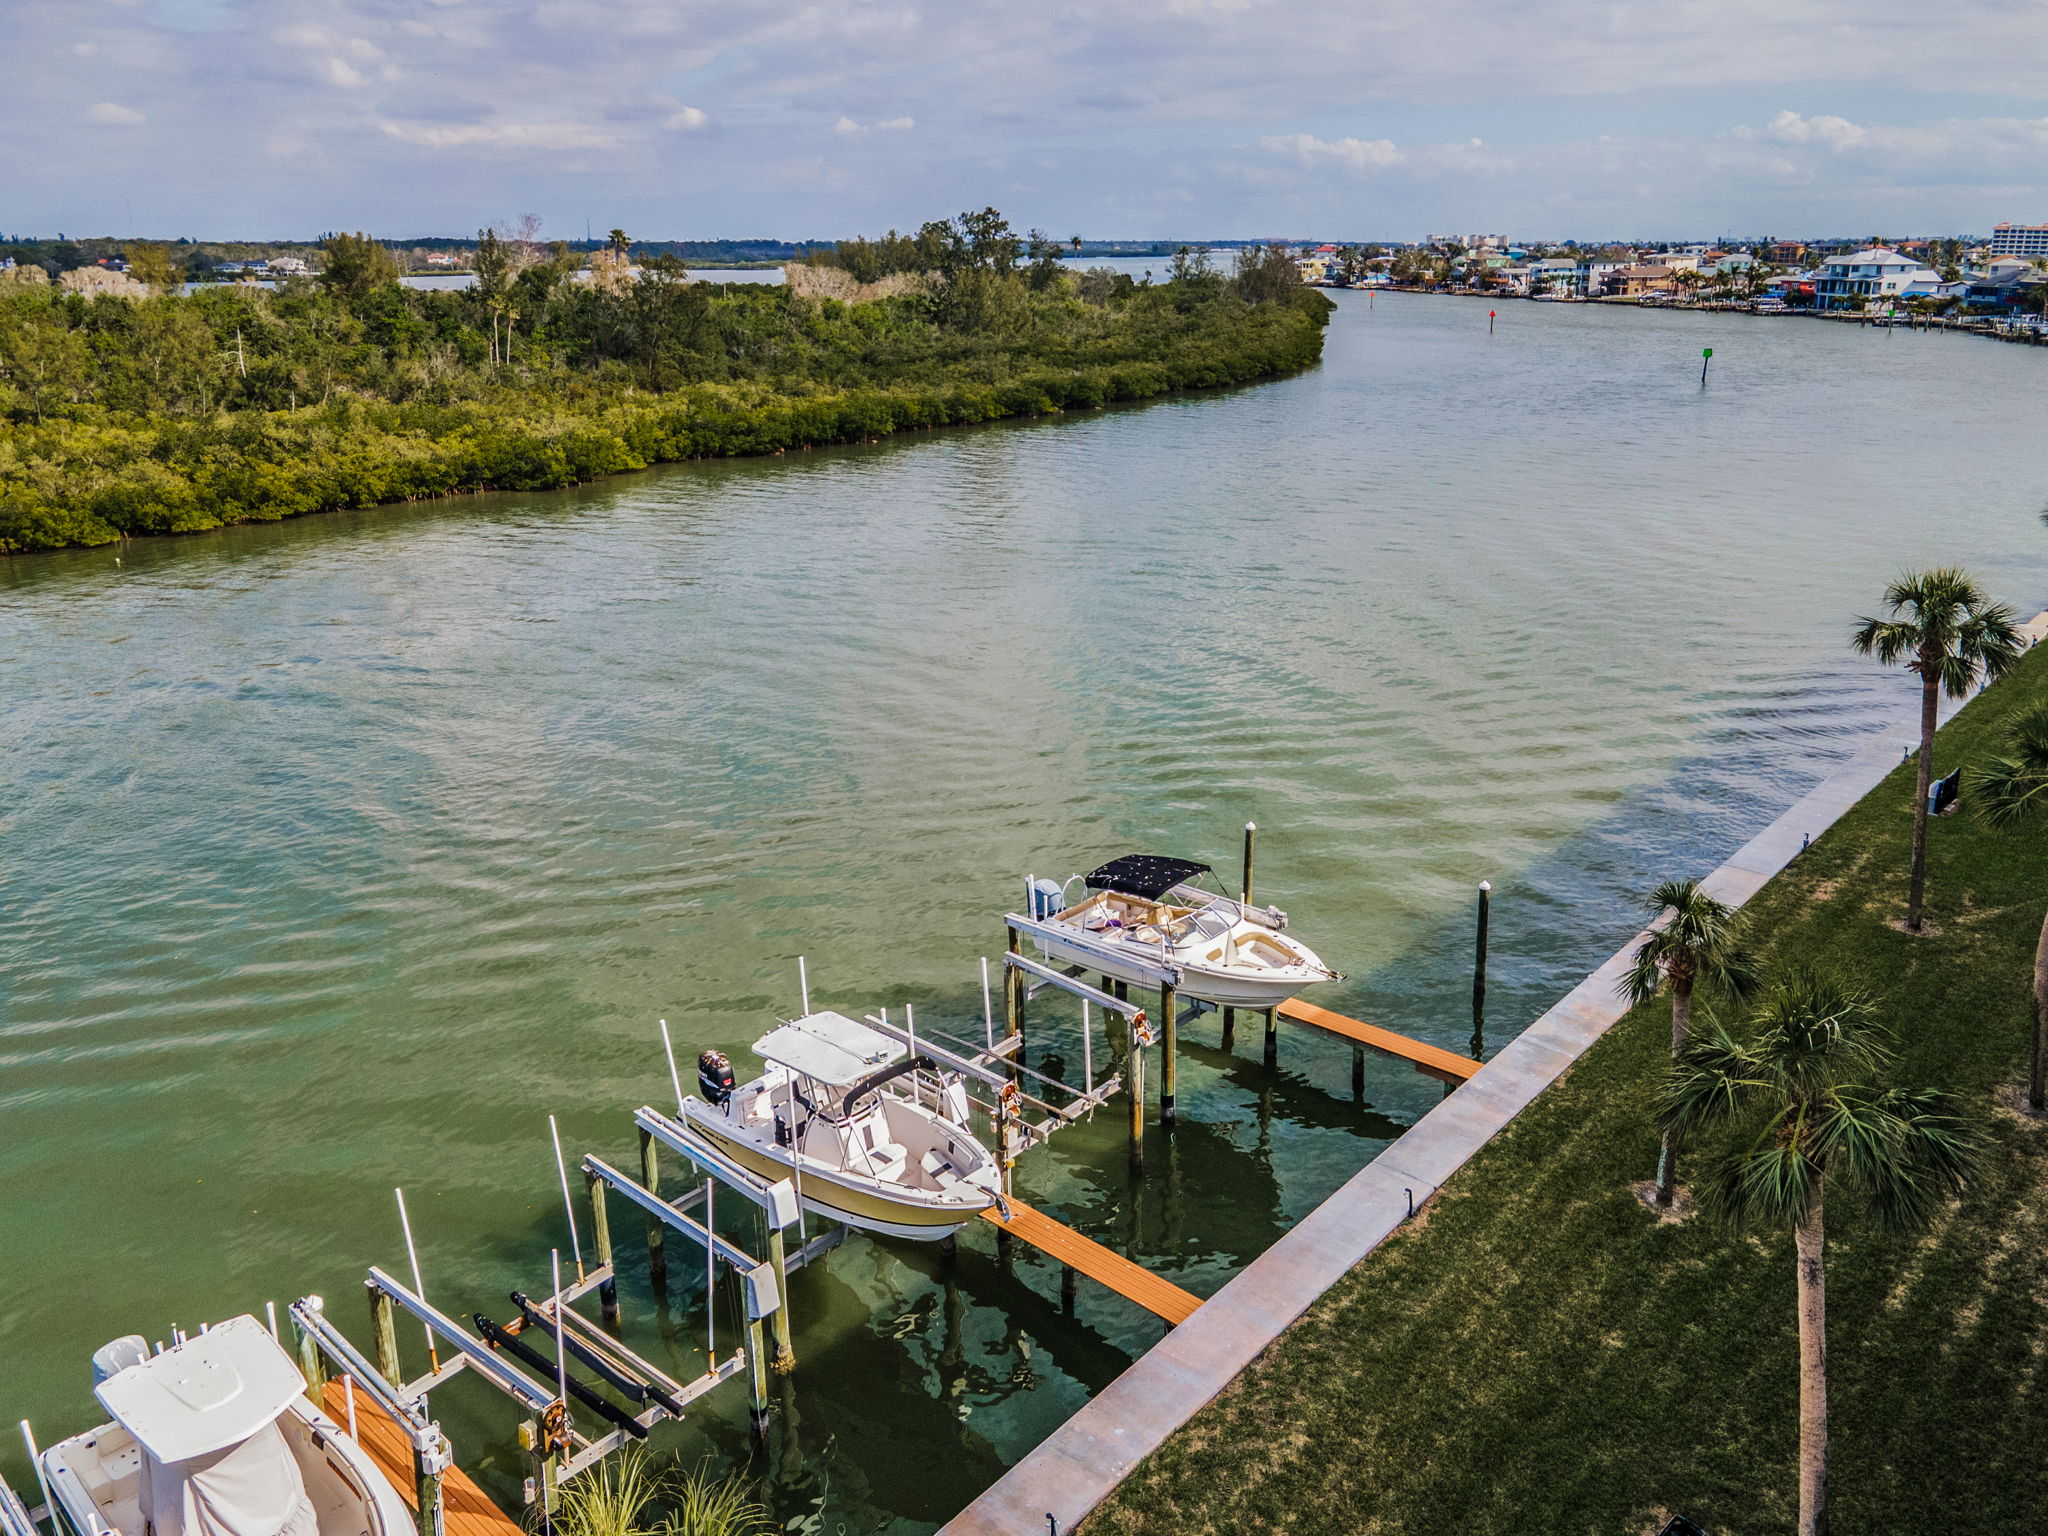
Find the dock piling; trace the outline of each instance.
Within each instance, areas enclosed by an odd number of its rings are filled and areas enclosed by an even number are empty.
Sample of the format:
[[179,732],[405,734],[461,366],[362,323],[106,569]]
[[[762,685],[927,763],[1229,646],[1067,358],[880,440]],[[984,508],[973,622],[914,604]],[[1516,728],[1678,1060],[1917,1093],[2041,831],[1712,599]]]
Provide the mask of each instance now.
[[1222,1008],[1222,1025],[1221,1048],[1225,1053],[1234,1052],[1236,1023],[1236,1008],[1227,1006]]
[[605,1185],[586,1169],[584,1175],[592,1212],[593,1238],[597,1263],[604,1274],[598,1288],[601,1318],[606,1327],[616,1329],[621,1318],[614,1261],[609,1226]]
[[1483,879],[1478,888],[1475,948],[1475,961],[1472,995],[1475,1035],[1481,1028],[1486,994],[1490,917],[1491,883]]
[[1277,1068],[1278,1044],[1276,1009],[1264,1009],[1265,1028],[1263,1054],[1263,1064],[1269,1069]]
[[1363,1102],[1365,1090],[1366,1070],[1365,1049],[1362,1044],[1353,1044],[1352,1089],[1355,1101]]
[[1161,985],[1160,998],[1162,1026],[1161,1102],[1161,1122],[1163,1128],[1172,1128],[1176,1122],[1177,1054],[1177,1039],[1178,1029],[1176,988],[1170,983]]
[[768,1437],[768,1407],[765,1327],[762,1319],[756,1317],[749,1320],[747,1349],[750,1387],[750,1427],[758,1444],[765,1447]]
[[369,1294],[373,1337],[378,1369],[385,1380],[396,1386],[405,1383],[399,1355],[394,1307],[391,1297],[379,1289],[371,1288]]
[[796,1361],[792,1345],[788,1312],[788,1271],[785,1242],[782,1230],[774,1225],[772,1215],[764,1214],[767,1220],[769,1260],[775,1271],[782,1302],[773,1315],[774,1349],[772,1367],[778,1375],[786,1375],[795,1369]]
[[1244,827],[1241,896],[1242,904],[1249,905],[1252,900],[1256,823],[1248,820]]
[[326,1360],[313,1334],[294,1314],[293,1321],[297,1342],[301,1373],[307,1381],[307,1396],[316,1407],[320,1406],[323,1389],[327,1380]]
[[[647,1220],[647,1236],[650,1282],[658,1293],[665,1292],[667,1281],[667,1264],[664,1246],[665,1236],[662,1223],[650,1214]],[[659,1193],[659,1148],[650,1132],[643,1126],[639,1132],[643,1182],[647,1191]]]
[[1129,1154],[1133,1170],[1142,1170],[1144,1159],[1144,1054],[1137,1030],[1132,1029],[1125,1067],[1129,1119],[1130,1141]]

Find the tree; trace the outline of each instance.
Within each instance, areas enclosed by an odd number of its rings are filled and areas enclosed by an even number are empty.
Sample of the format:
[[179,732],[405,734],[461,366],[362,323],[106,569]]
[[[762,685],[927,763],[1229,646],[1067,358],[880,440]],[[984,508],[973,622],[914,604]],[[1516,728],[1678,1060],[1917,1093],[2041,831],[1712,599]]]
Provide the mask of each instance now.
[[1074,254],[1078,257],[1081,251],[1083,240],[1079,234],[1074,234],[1070,239],[1070,244]]
[[1862,618],[1852,640],[1855,649],[1888,665],[1903,663],[1922,679],[1921,725],[1906,929],[1920,932],[1925,879],[1926,829],[1939,696],[1964,699],[1980,677],[1993,681],[2015,666],[2024,648],[2010,608],[1988,602],[1972,577],[1955,568],[1904,573],[1888,587],[1883,597],[1891,618]]
[[353,302],[362,300],[378,289],[397,284],[400,272],[395,259],[384,245],[361,232],[351,234],[343,232],[328,236],[322,243],[321,285]]
[[[1658,885],[1645,903],[1649,910],[1667,918],[1639,942],[1621,987],[1632,1006],[1647,1002],[1668,984],[1671,993],[1672,1055],[1675,1063],[1688,1045],[1694,990],[1701,981],[1731,996],[1744,996],[1755,990],[1755,968],[1743,945],[1742,914],[1707,894],[1695,880],[1667,880]],[[1676,1191],[1676,1138],[1668,1128],[1662,1135],[1655,1193],[1656,1208],[1669,1209]]]
[[130,275],[150,288],[153,293],[160,296],[172,293],[182,286],[182,274],[179,263],[168,246],[158,243],[133,243],[126,249]]
[[1794,1236],[1799,1350],[1799,1536],[1825,1536],[1829,1470],[1824,1198],[1843,1189],[1863,1197],[1880,1219],[1897,1228],[1918,1225],[1964,1185],[1978,1144],[1945,1096],[1932,1091],[1874,1087],[1872,1080],[1889,1067],[1895,1055],[1869,1001],[1824,975],[1799,969],[1772,988],[1759,1005],[1745,1040],[1716,1023],[1687,1047],[1667,1081],[1660,1118],[1673,1134],[1696,1135],[1720,1126],[1732,1132],[1726,1150],[1711,1162],[1701,1189],[1706,1210],[1739,1229]]
[[1242,247],[1236,254],[1230,288],[1247,303],[1285,302],[1303,287],[1300,269],[1283,245],[1270,245]]
[[[2048,794],[2048,704],[2035,704],[2007,723],[2004,755],[1971,774],[1971,798],[1980,817],[1994,828],[2007,831],[2033,819]],[[2035,957],[2032,1002],[2032,1030],[2028,1090],[2029,1107],[2037,1111],[2048,1108],[2048,919],[2044,919]]]
[[621,228],[615,227],[608,232],[608,240],[609,248],[617,255],[623,257],[628,253],[631,242],[626,232]]

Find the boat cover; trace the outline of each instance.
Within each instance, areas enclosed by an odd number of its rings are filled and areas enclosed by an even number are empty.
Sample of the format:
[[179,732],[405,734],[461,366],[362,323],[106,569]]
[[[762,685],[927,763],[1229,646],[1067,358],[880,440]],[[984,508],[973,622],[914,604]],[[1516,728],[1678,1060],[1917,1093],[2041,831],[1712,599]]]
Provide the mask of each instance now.
[[908,1054],[904,1045],[860,1023],[834,1011],[820,1011],[782,1026],[757,1040],[753,1048],[763,1059],[785,1067],[800,1076],[833,1087],[843,1087]]
[[1209,864],[1156,855],[1131,854],[1109,861],[1084,877],[1086,886],[1093,890],[1108,890],[1156,901],[1175,886],[1212,868]]
[[167,1463],[145,1454],[141,1477],[140,1508],[152,1536],[319,1536],[319,1522],[296,1459],[278,1424],[272,1420],[239,1444],[179,1462]]

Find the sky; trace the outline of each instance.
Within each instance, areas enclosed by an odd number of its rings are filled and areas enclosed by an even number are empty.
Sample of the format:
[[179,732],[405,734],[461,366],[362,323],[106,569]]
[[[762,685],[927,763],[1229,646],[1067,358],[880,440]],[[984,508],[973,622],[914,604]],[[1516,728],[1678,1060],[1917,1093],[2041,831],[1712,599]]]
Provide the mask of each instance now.
[[466,234],[531,213],[555,239],[622,227],[640,239],[805,238],[875,233],[987,204],[1059,238],[1391,238],[1488,232],[1525,239],[1984,233],[1997,221],[2048,222],[2048,10],[2037,0],[1370,0],[285,0],[0,0],[0,96],[10,107],[0,146],[0,233],[298,239],[345,227],[388,238]]

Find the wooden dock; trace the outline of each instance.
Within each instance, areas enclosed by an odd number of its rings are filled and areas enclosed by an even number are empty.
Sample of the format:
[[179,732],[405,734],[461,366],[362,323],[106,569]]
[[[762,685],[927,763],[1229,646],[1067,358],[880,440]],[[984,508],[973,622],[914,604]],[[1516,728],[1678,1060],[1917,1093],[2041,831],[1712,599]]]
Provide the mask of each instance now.
[[980,1213],[990,1224],[1027,1242],[1072,1269],[1088,1276],[1174,1325],[1184,1322],[1201,1304],[1200,1298],[1099,1244],[1053,1218],[1009,1196],[1009,1220],[1005,1220],[994,1207]]
[[[412,1446],[397,1423],[365,1391],[354,1393],[357,1441],[410,1506],[417,1510],[418,1498]],[[441,1476],[446,1536],[529,1536],[522,1524],[504,1513],[466,1473],[454,1466]],[[343,1379],[337,1376],[326,1383],[322,1394],[324,1411],[337,1423],[347,1428],[348,1412]]]
[[1477,1073],[1483,1063],[1436,1046],[1291,998],[1275,1009],[1279,1017],[1310,1026],[1409,1061],[1421,1073],[1452,1084],[1463,1082]]

